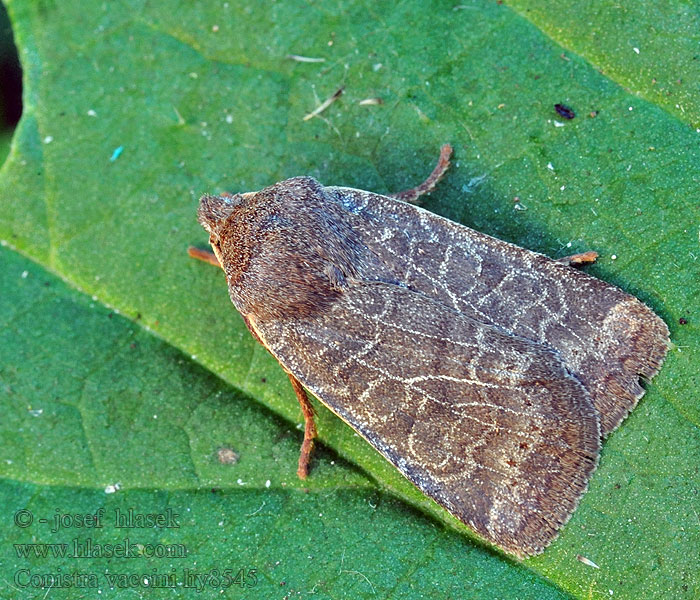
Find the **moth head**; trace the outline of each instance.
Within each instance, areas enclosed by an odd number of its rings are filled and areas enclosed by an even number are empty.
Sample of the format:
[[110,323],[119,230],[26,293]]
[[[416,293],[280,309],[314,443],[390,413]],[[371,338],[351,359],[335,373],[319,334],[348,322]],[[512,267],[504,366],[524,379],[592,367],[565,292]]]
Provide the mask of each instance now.
[[201,197],[198,210],[198,221],[210,235],[217,237],[220,224],[224,222],[230,215],[236,207],[242,203],[244,194],[225,194],[220,196],[212,195],[205,195]]

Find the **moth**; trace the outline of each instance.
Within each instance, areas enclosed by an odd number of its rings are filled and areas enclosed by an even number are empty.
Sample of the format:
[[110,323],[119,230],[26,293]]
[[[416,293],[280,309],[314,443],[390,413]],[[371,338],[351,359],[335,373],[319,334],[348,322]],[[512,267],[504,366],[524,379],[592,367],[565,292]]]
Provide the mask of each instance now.
[[370,443],[409,480],[488,542],[519,558],[541,552],[570,518],[597,464],[601,441],[620,424],[644,393],[639,380],[654,377],[665,358],[669,335],[666,324],[638,299],[571,266],[596,259],[594,252],[556,260],[475,231],[416,206],[421,195],[431,191],[448,168],[452,147],[444,145],[436,169],[421,186],[390,196],[345,187],[325,186],[310,177],[294,177],[256,192],[202,196],[197,218],[209,234],[213,254],[191,249],[191,254],[223,267],[231,299],[254,337],[271,352],[289,376],[305,417],[305,432],[298,467],[299,477],[306,477],[316,431],[308,390]]

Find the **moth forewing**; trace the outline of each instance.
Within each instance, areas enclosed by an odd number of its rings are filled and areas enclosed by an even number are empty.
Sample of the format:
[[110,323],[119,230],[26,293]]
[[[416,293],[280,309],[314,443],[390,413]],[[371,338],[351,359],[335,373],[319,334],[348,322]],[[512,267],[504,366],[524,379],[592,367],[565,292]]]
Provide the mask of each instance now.
[[541,551],[571,514],[596,464],[600,442],[598,417],[586,390],[567,370],[555,352],[529,340],[508,335],[398,285],[371,282],[352,284],[329,310],[288,322],[269,320],[256,322],[256,330],[275,357],[327,406],[365,438],[418,487],[487,540],[520,557]]

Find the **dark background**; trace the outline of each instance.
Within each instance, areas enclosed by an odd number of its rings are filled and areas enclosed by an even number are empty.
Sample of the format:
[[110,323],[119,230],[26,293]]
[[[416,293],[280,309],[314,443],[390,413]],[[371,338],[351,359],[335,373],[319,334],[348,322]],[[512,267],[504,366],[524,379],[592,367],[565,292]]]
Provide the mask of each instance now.
[[6,138],[10,136],[20,117],[22,108],[21,101],[21,69],[8,16],[4,5],[0,2],[0,138]]

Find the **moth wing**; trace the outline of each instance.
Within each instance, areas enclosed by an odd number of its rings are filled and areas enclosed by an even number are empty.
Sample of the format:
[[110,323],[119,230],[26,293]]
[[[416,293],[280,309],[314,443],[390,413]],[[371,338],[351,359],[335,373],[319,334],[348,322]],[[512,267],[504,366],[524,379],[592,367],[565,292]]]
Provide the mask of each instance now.
[[572,514],[597,462],[600,440],[598,417],[586,390],[567,370],[557,353],[529,340],[504,333],[419,294],[389,283],[352,283],[323,311],[300,319],[256,321],[252,324],[257,335],[284,367],[325,404],[364,437],[419,488],[486,539],[518,556],[540,552]]
[[618,426],[644,393],[638,378],[653,378],[663,362],[669,342],[669,332],[664,322],[639,300],[614,286],[536,253],[483,234],[417,207],[388,197],[349,188],[326,187],[329,197],[344,208],[349,223],[365,245],[385,263],[395,270],[395,278],[416,291],[432,298],[472,318],[556,349],[569,369],[587,388],[601,417],[601,432],[605,436]]

